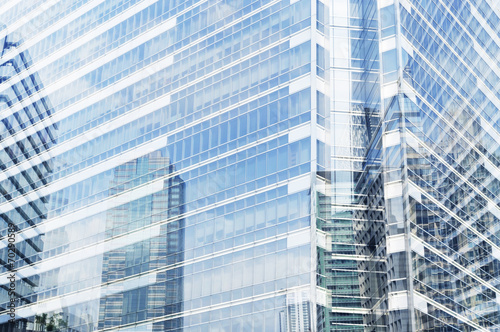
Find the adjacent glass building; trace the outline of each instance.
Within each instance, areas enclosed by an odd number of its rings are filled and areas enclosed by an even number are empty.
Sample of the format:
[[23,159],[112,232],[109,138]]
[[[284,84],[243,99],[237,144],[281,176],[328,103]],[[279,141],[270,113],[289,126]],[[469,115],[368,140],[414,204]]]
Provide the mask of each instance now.
[[[500,232],[500,7],[492,0],[167,0],[0,0],[0,332],[62,331],[73,332],[106,331],[276,331],[281,332],[338,331],[500,331]],[[15,264],[9,264],[9,237],[15,234]],[[10,322],[11,304],[15,302],[15,323]],[[14,288],[9,277],[15,273]]]

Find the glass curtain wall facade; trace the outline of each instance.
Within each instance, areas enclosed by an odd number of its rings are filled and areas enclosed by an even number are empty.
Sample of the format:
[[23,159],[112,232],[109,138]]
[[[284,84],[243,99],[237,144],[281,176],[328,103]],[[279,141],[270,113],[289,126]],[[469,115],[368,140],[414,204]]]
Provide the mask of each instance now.
[[[312,84],[316,50],[311,27],[317,7],[309,1],[245,0],[173,0],[15,1],[0,2],[0,20],[2,24],[2,73],[0,113],[1,151],[0,205],[2,256],[0,301],[1,331],[304,331],[316,329],[316,252],[311,189],[316,143],[311,137],[316,94]],[[11,223],[15,226],[15,291],[9,296],[8,236]],[[10,298],[15,298],[15,324],[8,323]]]
[[[360,279],[361,293],[371,297],[362,306],[370,311],[363,319],[368,331],[497,331],[500,323],[499,252],[499,145],[500,141],[498,121],[500,70],[499,7],[492,1],[422,1],[378,1],[380,50],[381,121],[368,150],[365,173],[358,187],[368,205],[366,224],[360,224],[357,233],[358,242],[369,254],[368,268]],[[383,223],[380,228],[376,222],[381,215]],[[380,209],[382,215],[375,213],[374,208]]]
[[[500,329],[499,242],[500,136],[497,111],[500,104],[500,10],[492,1],[332,0],[10,0],[0,2],[0,315],[0,331],[300,331],[484,331]],[[11,298],[15,304],[15,323],[9,322]],[[10,234],[15,234],[14,251],[8,251]]]
[[[373,303],[369,303],[371,314],[365,322],[375,329],[380,325],[392,331],[494,331],[499,329],[500,307],[499,268],[499,179],[498,164],[500,136],[498,121],[500,70],[499,7],[494,1],[402,1],[379,1],[381,72],[381,99],[382,119],[379,138],[370,146],[371,154],[380,156],[376,173],[365,180],[374,189],[377,177],[383,180],[379,192],[367,200],[376,204],[383,199],[385,226],[385,233],[373,227],[366,227],[365,239],[374,244],[372,266],[377,266],[376,260],[385,256],[385,265],[375,270],[384,276],[379,282],[366,284],[380,286],[386,290],[376,292]],[[375,275],[369,273],[368,278],[377,280]],[[367,293],[376,291],[367,286]],[[382,301],[374,302],[379,295]]]

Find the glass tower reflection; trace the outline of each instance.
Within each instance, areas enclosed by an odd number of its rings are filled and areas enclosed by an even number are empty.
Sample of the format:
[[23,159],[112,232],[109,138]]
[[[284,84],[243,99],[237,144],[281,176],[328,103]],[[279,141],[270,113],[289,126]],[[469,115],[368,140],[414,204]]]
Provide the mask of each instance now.
[[[22,122],[21,133],[35,132],[54,125],[53,145],[40,150],[36,142],[29,156],[6,165],[6,175],[51,162],[51,170],[28,182],[27,192],[13,193],[0,208],[11,219],[16,212],[28,214],[23,218],[16,217],[18,248],[38,236],[44,244],[35,263],[19,261],[17,275],[22,280],[39,280],[32,288],[18,295],[32,300],[18,305],[16,326],[1,320],[3,329],[80,331],[109,330],[161,331],[216,330],[277,330],[283,323],[288,331],[311,329],[314,323],[315,283],[315,250],[311,220],[311,155],[317,143],[307,134],[316,93],[310,86],[311,62],[315,48],[308,33],[313,10],[309,1],[163,1],[90,1],[47,3],[2,3],[1,19],[9,24],[9,31],[21,41],[14,51],[5,52],[1,59],[7,61],[20,48],[32,58],[25,68],[6,79],[0,90],[36,72],[38,92],[26,91],[24,99],[5,106],[2,119],[18,113],[27,105],[50,99],[51,109],[32,122]],[[26,13],[26,23],[11,16]],[[44,211],[30,209],[43,204]]]
[[[0,127],[2,143],[0,168],[4,171],[0,186],[2,203],[10,201],[16,196],[24,195],[34,189],[33,183],[40,180],[46,185],[53,170],[53,162],[48,160],[41,164],[19,170],[9,174],[6,170],[19,165],[24,161],[43,151],[47,151],[54,146],[57,133],[57,125],[52,124],[36,132],[21,134],[23,129],[51,114],[51,108],[50,101],[46,98],[41,98],[35,103],[29,103],[29,95],[37,94],[43,87],[36,74],[32,74],[9,84],[7,89],[3,90],[0,96],[0,109],[4,111],[17,103],[25,103],[23,108],[17,112],[7,117],[3,117]],[[25,210],[13,205],[11,211],[2,210],[0,217],[4,224],[2,228],[2,237],[6,240],[8,224],[15,225],[14,229],[18,231],[45,221],[48,213],[48,196],[37,202],[31,202]],[[12,264],[6,248],[6,243],[2,245],[0,262],[2,274],[15,270],[20,266],[36,264],[42,260],[45,247],[44,237],[36,234],[15,247],[15,252],[18,261]],[[18,43],[9,35],[5,35],[0,41],[2,57],[6,52],[11,51],[10,59],[1,63],[0,68],[0,81],[5,82],[28,68],[31,61],[29,53],[17,50]],[[34,292],[43,282],[38,274],[27,278],[15,280],[15,289],[3,285],[1,293],[2,311],[8,309],[7,305],[10,301],[9,290],[16,301],[16,305],[24,305],[38,301],[40,296]],[[25,330],[29,324],[28,320],[21,318],[17,323],[19,328]],[[2,331],[13,330],[6,324],[2,324]]]

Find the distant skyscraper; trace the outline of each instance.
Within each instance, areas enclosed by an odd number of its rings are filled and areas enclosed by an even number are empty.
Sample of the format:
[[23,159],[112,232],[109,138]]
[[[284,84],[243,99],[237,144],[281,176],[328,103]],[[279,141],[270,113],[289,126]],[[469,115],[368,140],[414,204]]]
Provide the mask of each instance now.
[[[328,331],[500,331],[500,192],[500,79],[500,7],[492,1],[342,0],[78,0],[0,1],[0,223],[0,331],[274,331],[285,332]],[[15,224],[15,292],[9,296],[8,225]],[[16,323],[8,323],[10,298],[15,298]]]

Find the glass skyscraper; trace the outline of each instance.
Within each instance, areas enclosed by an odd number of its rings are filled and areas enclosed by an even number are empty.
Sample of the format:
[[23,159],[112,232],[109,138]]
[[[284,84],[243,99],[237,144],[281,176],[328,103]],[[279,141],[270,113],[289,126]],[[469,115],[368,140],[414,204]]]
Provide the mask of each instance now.
[[0,332],[62,331],[75,332],[104,331],[265,331],[294,332],[321,331],[500,331],[500,6],[489,0],[0,0]]

